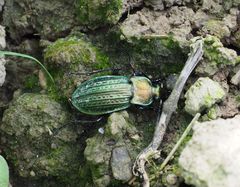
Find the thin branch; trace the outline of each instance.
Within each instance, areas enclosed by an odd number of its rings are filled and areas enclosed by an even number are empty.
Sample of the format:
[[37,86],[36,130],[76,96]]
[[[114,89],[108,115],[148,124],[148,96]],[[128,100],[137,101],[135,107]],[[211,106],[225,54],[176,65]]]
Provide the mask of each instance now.
[[168,124],[173,112],[176,110],[178,101],[181,93],[186,82],[189,76],[198,63],[202,57],[203,53],[202,44],[203,46],[203,42],[202,40],[198,40],[191,46],[192,50],[186,63],[175,85],[173,90],[170,95],[168,99],[164,102],[163,107],[162,113],[160,117],[159,122],[157,123],[152,141],[147,148],[144,149],[138,156],[133,166],[133,174],[136,176],[141,176],[143,179],[143,187],[149,187],[150,185],[149,178],[145,169],[145,165],[148,158],[159,153],[158,149],[163,139],[163,137],[166,131],[167,127]]

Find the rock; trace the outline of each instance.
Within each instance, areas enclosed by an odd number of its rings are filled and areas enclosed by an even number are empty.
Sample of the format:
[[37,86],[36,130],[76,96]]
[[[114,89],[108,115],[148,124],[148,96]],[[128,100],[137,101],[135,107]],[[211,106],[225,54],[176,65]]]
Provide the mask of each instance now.
[[240,177],[239,179],[240,171],[240,147],[239,143],[240,139],[240,114],[231,119],[219,119],[207,122],[200,123],[196,123],[193,128],[194,132],[191,140],[187,144],[180,156],[179,160],[179,164],[182,168],[182,175],[185,179],[186,183],[191,184],[198,187],[208,186],[209,187],[235,187],[240,186]]
[[199,78],[189,89],[186,93],[185,96],[186,100],[185,101],[185,110],[190,114],[194,116],[195,114],[204,110],[205,109],[210,108],[214,104],[220,101],[224,98],[225,94],[224,90],[221,87],[218,83],[206,77],[207,78]]
[[234,50],[223,47],[223,45],[218,38],[210,35],[207,35],[204,39],[204,47],[203,45],[204,53],[204,57],[196,69],[196,72],[201,75],[211,76],[215,74],[220,68],[224,68],[228,66],[234,66],[239,63],[240,63],[240,58]]
[[72,28],[75,23],[74,14],[74,0],[64,1],[60,1],[56,0],[50,1],[41,0],[37,1],[31,0],[25,0],[21,1],[15,0],[8,0],[6,2],[3,14],[3,24],[9,27],[10,37],[14,40],[18,42],[24,37],[22,36],[31,35],[39,35],[43,39],[55,40],[57,38],[64,35]]
[[52,67],[54,67],[55,74],[54,78],[55,82],[59,85],[59,89],[63,92],[60,93],[65,97],[69,98],[73,92],[76,87],[84,80],[89,79],[88,73],[92,71],[92,70],[108,68],[109,66],[109,60],[107,55],[103,53],[100,49],[95,46],[83,35],[81,36],[70,36],[65,38],[61,38],[56,41],[50,45],[45,49],[44,60]]
[[[152,36],[161,35],[159,36],[167,35],[171,33],[181,44],[186,42],[188,37],[192,29],[191,27],[191,23],[194,19],[194,14],[193,10],[184,6],[182,7],[173,6],[169,10],[165,11],[152,11],[144,7],[141,11],[139,11],[135,14],[130,14],[126,20],[121,24],[120,28],[122,33],[124,37],[129,38],[134,37],[132,36],[138,37],[149,36],[154,35]],[[131,29],[134,27],[136,29]]]
[[149,6],[150,6],[155,10],[164,10],[164,7],[163,0],[145,0],[144,3]]
[[6,61],[5,61],[4,57],[0,57],[0,88],[2,86],[5,81],[6,74],[5,65]]
[[5,40],[6,35],[5,31],[5,27],[4,27],[0,25],[0,49],[4,49],[6,46],[6,38]]
[[76,6],[77,12],[77,17],[80,23],[84,25],[87,25],[89,28],[94,29],[108,25],[116,24],[118,21],[120,19],[123,7],[123,0],[114,0],[110,1],[104,0],[105,1],[99,0],[94,0],[96,1],[88,0],[77,0]]
[[111,167],[114,179],[121,180],[121,181],[126,182],[131,179],[132,175],[131,160],[130,156],[129,155],[126,147],[115,147],[112,152],[111,163]]
[[70,115],[65,111],[61,105],[46,95],[25,93],[12,102],[8,109],[5,110],[0,128],[1,138],[1,143],[4,147],[3,151],[7,155],[7,159],[14,165],[15,172],[22,177],[30,179],[39,179],[42,177],[56,177],[60,180],[69,184],[78,182],[80,176],[78,176],[79,168],[79,158],[81,150],[80,145],[76,144],[77,134],[73,129],[61,127],[68,123]]
[[122,14],[129,12],[130,10],[135,8],[140,7],[143,5],[144,0],[123,0],[123,7]]
[[231,79],[231,83],[235,85],[240,85],[240,66],[238,70],[236,73]]
[[231,32],[225,23],[225,22],[218,20],[211,19],[206,22],[202,28],[202,31],[205,33],[207,33],[215,36],[221,39],[223,38],[230,37],[231,33]]
[[[6,74],[5,65],[6,62],[4,57],[0,56],[0,87],[2,86],[5,81]],[[6,37],[5,29],[4,27],[0,25],[0,50],[4,49],[6,46],[6,42],[5,35]],[[1,2],[0,0],[0,4],[1,6]]]
[[133,155],[136,156],[136,151],[135,149],[136,143],[139,147],[140,140],[131,140],[131,136],[135,136],[138,132],[132,124],[134,122],[130,120],[127,112],[125,111],[119,112],[113,113],[109,116],[108,121],[106,125],[106,129],[104,134],[99,133],[92,137],[87,139],[87,145],[84,151],[84,156],[90,169],[90,174],[92,177],[94,186],[101,187],[109,185],[115,181],[122,182],[126,182],[132,176],[131,171],[132,160],[130,159]]

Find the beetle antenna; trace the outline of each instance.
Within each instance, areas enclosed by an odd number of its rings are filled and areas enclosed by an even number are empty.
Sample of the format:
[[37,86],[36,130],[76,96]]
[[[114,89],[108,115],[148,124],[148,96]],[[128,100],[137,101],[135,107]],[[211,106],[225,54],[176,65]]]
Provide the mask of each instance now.
[[107,69],[95,70],[94,70],[90,72],[69,72],[68,75],[93,75],[94,74],[108,71],[117,72],[123,69],[119,68],[105,68]]

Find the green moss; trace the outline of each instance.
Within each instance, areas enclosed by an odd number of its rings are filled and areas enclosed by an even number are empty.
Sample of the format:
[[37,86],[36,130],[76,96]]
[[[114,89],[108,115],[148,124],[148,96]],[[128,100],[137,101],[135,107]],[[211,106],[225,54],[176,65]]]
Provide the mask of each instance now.
[[102,50],[94,46],[83,34],[78,34],[78,36],[72,36],[65,38],[59,39],[51,45],[46,48],[44,58],[48,64],[48,68],[55,80],[57,87],[57,91],[53,88],[49,89],[51,95],[55,98],[61,99],[65,97],[69,98],[74,90],[77,84],[82,81],[83,76],[77,76],[73,74],[79,72],[88,73],[84,71],[88,71],[107,68],[110,66],[110,65],[108,56],[101,51]]
[[210,108],[207,114],[207,117],[211,119],[212,120],[217,118],[217,111],[216,107],[211,107],[213,108]]
[[[154,77],[158,77],[162,73],[168,74],[173,73],[178,73],[182,68],[188,56],[184,53],[179,44],[171,35],[167,36],[143,36],[139,37],[137,36],[133,36],[126,38],[128,36],[124,36],[126,41],[121,43],[122,45],[118,45],[119,50],[126,58],[121,61],[126,61],[126,59],[132,63],[136,69],[141,71]],[[115,37],[120,36],[116,34]],[[119,57],[122,58],[124,57]]]
[[63,38],[58,40],[48,47],[45,51],[44,59],[48,62],[63,66],[64,67],[67,65],[70,69],[78,71],[77,70],[78,64],[80,64],[88,66],[92,68],[105,68],[109,66],[109,60],[107,56],[96,47],[88,41],[85,41],[84,39],[76,37],[70,37],[66,38]]
[[120,18],[123,4],[123,0],[103,1],[99,0],[95,1],[87,0],[78,0],[76,3],[76,7],[78,19],[80,23],[89,26],[90,28],[94,28],[101,27],[107,24],[115,24]]
[[29,76],[25,79],[24,85],[25,89],[33,91],[39,91],[41,89],[39,85],[39,79],[37,75],[34,74]]
[[235,99],[238,105],[239,108],[240,106],[240,94],[236,96]]
[[224,22],[219,20],[209,20],[204,26],[203,31],[204,29],[211,33],[212,34],[216,36],[221,39],[225,37],[228,37],[230,34],[230,32],[228,28]]
[[212,36],[208,35],[204,40],[204,57],[213,65],[234,65],[240,62],[240,60],[235,51],[227,48],[224,48],[223,45],[217,37]]

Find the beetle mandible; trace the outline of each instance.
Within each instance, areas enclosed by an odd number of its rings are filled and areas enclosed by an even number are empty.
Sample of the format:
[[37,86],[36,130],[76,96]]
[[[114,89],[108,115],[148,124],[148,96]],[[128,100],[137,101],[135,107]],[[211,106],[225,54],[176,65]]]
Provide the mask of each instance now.
[[134,104],[142,106],[146,106],[152,103],[154,98],[158,99],[160,92],[160,86],[153,86],[151,82],[147,77],[141,76],[134,76],[130,77],[124,76],[118,76],[110,75],[108,76],[101,76],[90,79],[79,85],[72,95],[71,101],[74,107],[78,109],[80,112],[91,115],[97,115],[106,114],[122,110],[128,108],[132,104]]

